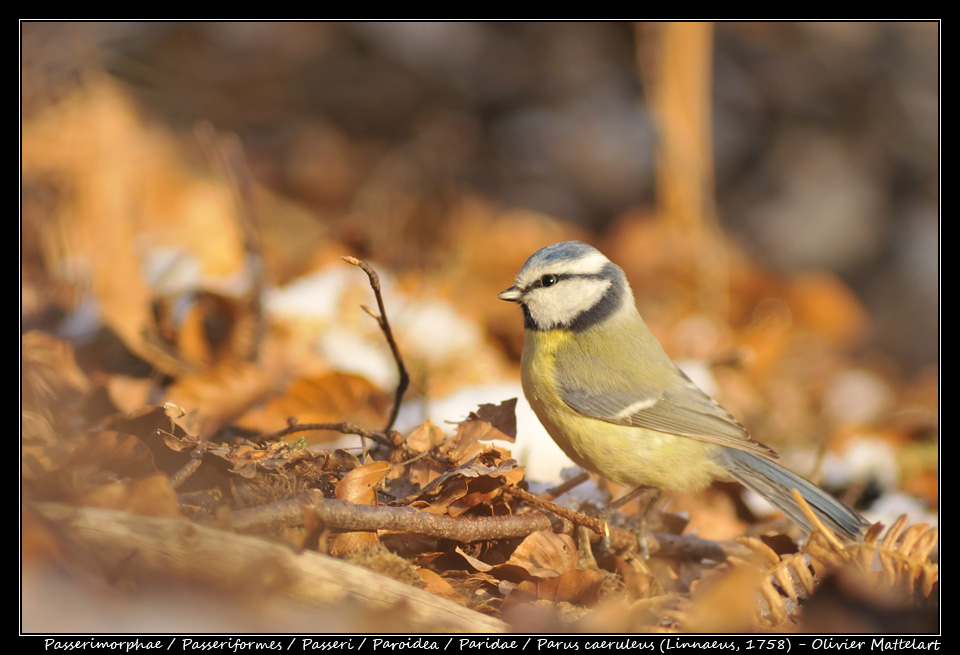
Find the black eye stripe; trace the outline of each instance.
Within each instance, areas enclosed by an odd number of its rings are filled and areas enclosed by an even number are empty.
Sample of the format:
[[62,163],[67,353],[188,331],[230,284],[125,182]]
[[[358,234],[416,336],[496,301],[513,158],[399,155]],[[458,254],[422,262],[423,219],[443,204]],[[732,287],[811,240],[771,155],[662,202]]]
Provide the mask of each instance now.
[[[521,289],[521,306],[523,310],[525,329],[539,331],[562,329],[579,332],[592,328],[619,310],[627,298],[632,299],[622,270],[609,261],[601,270],[594,273],[577,272],[555,273],[542,273],[535,277],[527,277]],[[542,311],[544,307],[542,298],[536,290],[555,287],[566,280],[585,280],[604,281],[610,283],[594,290],[589,287],[577,289],[565,289],[563,285],[556,291],[544,292],[545,296],[554,298],[553,302],[558,302],[556,294],[571,293],[592,295],[596,293],[595,303],[587,309],[571,310],[574,314],[566,317],[562,308],[547,310],[548,317],[535,320],[531,311],[536,310]],[[553,278],[553,284],[544,284],[544,278]],[[546,320],[548,324],[538,324],[537,320]]]
[[543,274],[532,283],[528,288],[545,288],[553,286],[562,281],[570,279],[611,279],[611,276],[605,271],[593,274],[583,273],[553,273]]

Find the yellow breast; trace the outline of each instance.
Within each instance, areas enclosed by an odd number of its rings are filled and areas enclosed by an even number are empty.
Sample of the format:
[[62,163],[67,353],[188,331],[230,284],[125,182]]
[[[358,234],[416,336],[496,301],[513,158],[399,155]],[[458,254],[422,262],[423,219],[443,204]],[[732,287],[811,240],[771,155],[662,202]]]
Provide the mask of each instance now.
[[649,486],[670,490],[691,491],[704,488],[714,479],[726,479],[726,473],[710,458],[710,454],[717,446],[698,440],[647,429],[611,423],[580,414],[567,405],[559,395],[555,381],[554,367],[557,356],[576,356],[575,334],[566,330],[535,331],[527,330],[522,359],[522,384],[526,398],[546,430],[562,450],[577,464],[593,472],[620,483]]

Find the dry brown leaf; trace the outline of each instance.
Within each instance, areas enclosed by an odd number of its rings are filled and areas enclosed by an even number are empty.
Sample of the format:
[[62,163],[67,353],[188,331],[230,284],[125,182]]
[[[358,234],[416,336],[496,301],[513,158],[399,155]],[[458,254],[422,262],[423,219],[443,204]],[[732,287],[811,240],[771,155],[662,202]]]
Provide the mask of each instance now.
[[627,557],[616,556],[616,569],[623,579],[623,586],[629,597],[640,599],[646,599],[657,596],[661,596],[666,592],[658,579],[654,576],[646,562],[636,555],[631,555]]
[[516,549],[511,556],[507,563],[523,567],[531,576],[542,577],[552,577],[576,569],[578,565],[578,559],[576,546],[570,535],[556,534],[550,531],[538,531],[526,537]]
[[516,397],[496,405],[492,404],[482,404],[476,412],[471,412],[466,421],[458,423],[458,432],[465,432],[464,438],[475,440],[498,440],[514,442],[516,437]]
[[452,585],[439,575],[429,569],[419,567],[417,571],[424,583],[426,591],[463,605],[467,605],[465,599],[456,591]]
[[448,438],[444,431],[429,419],[413,430],[405,439],[405,443],[407,447],[416,452],[428,452],[438,447]]
[[219,362],[250,359],[256,321],[250,301],[208,291],[193,290],[187,293],[153,299],[153,313],[155,320],[145,336],[173,358],[182,362],[185,371],[203,370]]
[[377,505],[376,489],[389,472],[393,466],[390,462],[376,461],[365,464],[353,469],[340,480],[335,489],[335,495],[336,499],[363,505]]
[[407,499],[403,504],[435,514],[447,514],[456,515],[463,512],[455,510],[456,514],[451,513],[451,505],[467,494],[467,480],[462,477],[445,474],[438,477],[430,487],[418,493],[414,499]]
[[146,439],[160,431],[169,433],[181,438],[188,434],[182,423],[185,417],[180,409],[173,405],[168,404],[167,406],[150,405],[139,407],[127,413],[114,415],[105,421],[103,428],[134,435],[142,439]]
[[450,454],[457,462],[474,457],[485,448],[483,441],[499,440],[504,441],[513,441],[504,434],[485,421],[475,420],[469,420],[459,424],[455,441],[459,447]]
[[[389,462],[371,462],[353,469],[339,481],[335,489],[335,497],[339,500],[343,500],[362,505],[377,505],[376,488],[387,474],[392,466]],[[330,553],[337,556],[354,555],[374,548],[378,543],[377,532],[356,531],[338,532],[330,538],[327,547]]]
[[[222,426],[232,423],[253,405],[261,401],[273,391],[275,381],[269,378],[259,366],[249,363],[232,362],[222,364],[201,373],[182,376],[168,387],[164,400],[184,408],[187,413],[184,422],[191,434],[209,436]],[[283,427],[286,423],[282,421],[271,426],[273,430]]]
[[[389,472],[393,465],[388,462],[377,461],[361,465],[352,470],[339,481],[335,489],[335,498],[361,505],[377,505],[377,487]],[[372,549],[379,543],[377,532],[348,531],[336,534],[329,540],[328,547],[330,553],[339,556],[345,556]]]
[[557,576],[542,578],[534,578],[521,582],[509,596],[507,600],[511,602],[519,602],[531,600],[548,600],[555,603],[566,602],[585,607],[589,607],[596,604],[600,597],[601,588],[607,576],[599,571],[582,570],[576,569]]
[[453,516],[457,516],[475,506],[488,502],[499,496],[503,487],[518,483],[523,477],[523,468],[518,466],[515,460],[508,460],[491,465],[483,461],[496,462],[497,457],[476,457],[465,465],[441,475],[428,487],[415,496],[409,504],[436,513],[447,513]]
[[188,435],[181,425],[182,418],[172,418],[163,407],[153,406],[146,406],[125,414],[119,414],[108,418],[102,425],[103,429],[136,436],[152,453],[154,465],[158,471],[168,474],[172,474],[184,466],[191,456],[191,452],[199,442],[199,438]]
[[466,553],[460,546],[456,546],[455,551],[460,556],[466,561],[468,565],[476,571],[486,573],[494,569],[492,565],[486,563],[481,560]]
[[736,566],[721,574],[716,574],[700,580],[693,591],[692,597],[684,623],[685,631],[705,633],[728,632],[751,632],[757,629],[756,619],[761,583],[764,578],[764,570],[753,566]]
[[[32,490],[44,498],[74,502],[80,497],[108,482],[122,482],[129,479],[145,478],[156,471],[152,453],[138,437],[111,431],[103,431],[85,436],[74,446],[68,457],[50,461],[61,461],[60,465],[29,477]],[[30,456],[32,465],[29,469],[32,473],[37,465],[35,461],[37,454],[29,448],[23,456]]]
[[[391,402],[389,396],[363,377],[333,371],[313,377],[297,379],[281,393],[271,398],[261,406],[247,411],[236,419],[237,424],[243,427],[264,432],[272,432],[286,425],[287,419],[293,416],[300,423],[329,422],[350,422],[363,426],[381,426],[385,420]],[[322,442],[341,437],[342,433],[329,431],[297,433],[312,443]]]

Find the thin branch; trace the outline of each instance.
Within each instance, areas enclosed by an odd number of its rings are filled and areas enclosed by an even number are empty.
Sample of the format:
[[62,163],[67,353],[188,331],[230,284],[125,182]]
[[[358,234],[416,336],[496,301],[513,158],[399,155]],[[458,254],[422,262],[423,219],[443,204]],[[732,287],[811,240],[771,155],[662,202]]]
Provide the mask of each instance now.
[[506,489],[507,492],[523,500],[529,504],[545,509],[578,525],[583,525],[602,537],[607,533],[606,523],[601,519],[565,507],[522,489],[514,485]]
[[351,256],[342,256],[341,259],[350,264],[359,267],[367,274],[377,302],[379,312],[377,316],[367,308],[363,307],[366,312],[375,318],[389,345],[398,369],[399,380],[395,395],[394,403],[388,420],[382,432],[389,432],[395,423],[403,396],[409,384],[409,376],[394,338],[385,311],[378,274],[368,263]]
[[600,519],[559,505],[515,486],[505,490],[528,503],[554,513],[576,524],[586,527],[602,537],[606,534],[613,549],[619,551],[642,552],[661,557],[693,561],[707,560],[723,561],[730,555],[745,555],[749,550],[735,542],[718,542],[695,537],[660,533],[644,532],[639,535],[632,531],[609,524]]
[[170,477],[170,483],[174,490],[178,488],[198,470],[202,462],[201,456],[194,456],[184,466],[172,475]]
[[[738,542],[730,541],[714,541],[700,538],[689,535],[678,535],[662,533],[648,533],[643,536],[650,556],[691,561],[707,560],[721,562],[732,556],[746,557],[750,550]],[[613,531],[633,534],[621,529]],[[615,544],[616,540],[612,537],[611,541]]]
[[379,431],[367,430],[349,422],[325,423],[301,423],[291,420],[288,427],[276,432],[259,437],[263,441],[273,441],[294,433],[315,430],[328,430],[348,434],[353,434],[370,439],[380,444],[394,449],[402,442],[403,438],[401,434],[393,430]]
[[572,478],[560,484],[547,490],[544,494],[551,499],[556,498],[579,485],[589,480],[590,475],[586,471],[582,471]]
[[409,507],[359,505],[325,497],[317,490],[311,490],[295,498],[257,507],[233,511],[233,526],[237,531],[248,533],[260,532],[301,524],[304,510],[312,512],[329,528],[348,530],[391,530],[453,540],[465,543],[525,536],[541,530],[553,529],[549,517],[542,514],[530,514],[489,517],[455,518],[436,515]]

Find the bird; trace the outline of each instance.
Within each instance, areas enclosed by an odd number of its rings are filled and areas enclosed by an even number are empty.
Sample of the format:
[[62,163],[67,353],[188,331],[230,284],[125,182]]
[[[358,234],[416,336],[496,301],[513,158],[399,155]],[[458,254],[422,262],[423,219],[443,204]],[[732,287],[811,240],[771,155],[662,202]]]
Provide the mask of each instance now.
[[594,247],[579,241],[565,241],[542,248],[529,257],[515,278],[517,283],[498,294],[500,299],[521,305],[524,324],[524,344],[521,357],[521,382],[525,397],[548,433],[570,459],[587,470],[621,484],[673,492],[694,492],[705,488],[716,480],[735,480],[762,496],[809,534],[814,528],[791,493],[796,488],[823,524],[847,540],[860,540],[871,523],[817,486],[778,464],[776,451],[754,439],[734,417],[704,392],[672,361],[642,319],[624,271]]

